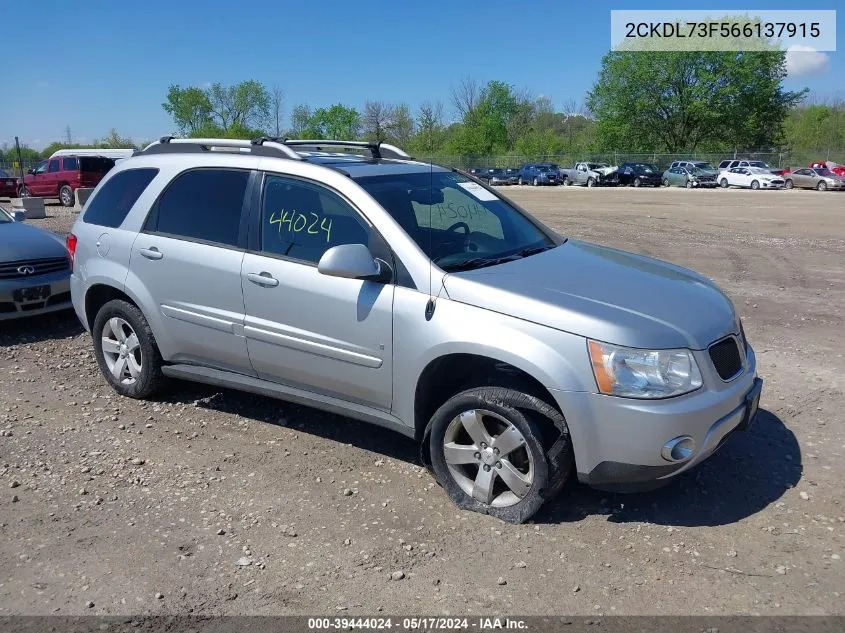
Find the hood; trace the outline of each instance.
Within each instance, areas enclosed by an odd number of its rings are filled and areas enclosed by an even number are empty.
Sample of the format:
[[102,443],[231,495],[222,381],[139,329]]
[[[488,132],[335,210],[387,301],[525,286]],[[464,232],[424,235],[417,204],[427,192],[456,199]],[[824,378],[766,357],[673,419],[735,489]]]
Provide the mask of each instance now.
[[703,349],[726,334],[739,332],[738,320],[732,302],[707,278],[690,270],[651,258],[574,240],[570,241],[543,253],[495,266],[445,275],[444,285],[451,299],[601,341],[639,348],[680,348]]
[[8,262],[22,260],[61,257],[67,257],[68,253],[66,247],[59,237],[54,234],[34,226],[19,222],[0,224],[0,261]]

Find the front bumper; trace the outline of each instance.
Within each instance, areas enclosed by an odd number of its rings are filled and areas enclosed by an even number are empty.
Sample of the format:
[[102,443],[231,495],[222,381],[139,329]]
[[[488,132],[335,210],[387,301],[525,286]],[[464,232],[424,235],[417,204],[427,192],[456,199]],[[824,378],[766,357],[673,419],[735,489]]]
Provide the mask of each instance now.
[[[756,360],[753,350],[748,346],[743,373],[726,384],[702,367],[704,386],[692,394],[661,400],[640,400],[583,392],[557,392],[558,400],[570,426],[579,481],[598,488],[622,492],[660,487],[673,477],[698,465],[714,453],[734,431],[745,424],[749,405],[748,397],[762,388],[762,381],[756,375]],[[666,443],[681,436],[690,436],[696,445],[688,459],[680,462],[670,462],[660,453]],[[701,367],[702,359],[696,354]]]
[[[60,273],[19,278],[0,281],[0,321],[39,315],[72,308],[68,271]],[[45,289],[36,297],[23,297],[23,291],[34,288],[41,288]]]

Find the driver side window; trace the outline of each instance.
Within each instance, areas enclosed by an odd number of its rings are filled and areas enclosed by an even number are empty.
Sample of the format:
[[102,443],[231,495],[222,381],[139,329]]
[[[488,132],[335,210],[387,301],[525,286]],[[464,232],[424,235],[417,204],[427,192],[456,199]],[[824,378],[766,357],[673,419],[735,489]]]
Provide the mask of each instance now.
[[34,170],[35,175],[36,174],[42,174],[46,172],[47,165],[47,161],[46,160],[37,164]]

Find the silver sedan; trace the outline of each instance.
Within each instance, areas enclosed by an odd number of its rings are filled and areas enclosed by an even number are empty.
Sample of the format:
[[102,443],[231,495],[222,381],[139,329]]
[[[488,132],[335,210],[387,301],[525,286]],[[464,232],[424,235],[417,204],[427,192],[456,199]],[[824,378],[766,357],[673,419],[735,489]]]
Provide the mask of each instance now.
[[825,168],[803,168],[786,175],[785,187],[788,189],[799,188],[816,189],[820,191],[831,190],[841,190],[845,189],[845,181],[831,171]]

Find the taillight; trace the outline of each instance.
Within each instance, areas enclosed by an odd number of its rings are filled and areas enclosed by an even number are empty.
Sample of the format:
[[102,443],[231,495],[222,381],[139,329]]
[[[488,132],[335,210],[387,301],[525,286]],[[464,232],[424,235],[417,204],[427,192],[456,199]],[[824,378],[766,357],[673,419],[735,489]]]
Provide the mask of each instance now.
[[75,254],[77,243],[77,237],[73,233],[69,233],[66,238],[66,244],[70,260],[70,267],[72,273],[73,271]]

